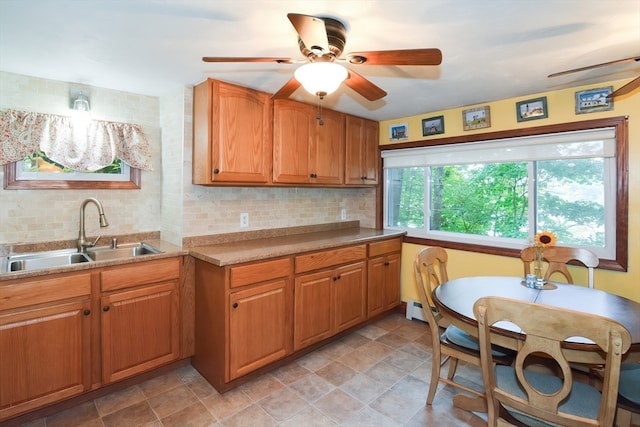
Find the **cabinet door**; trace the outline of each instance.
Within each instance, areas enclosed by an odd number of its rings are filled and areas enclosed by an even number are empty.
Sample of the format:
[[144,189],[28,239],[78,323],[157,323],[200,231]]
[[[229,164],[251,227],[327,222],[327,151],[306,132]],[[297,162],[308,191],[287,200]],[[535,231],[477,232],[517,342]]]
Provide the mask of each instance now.
[[344,142],[345,138],[344,129],[344,114],[326,109],[322,114],[323,125],[320,125],[317,119],[314,124],[315,136],[311,141],[310,150],[310,168],[311,182],[318,184],[344,184]]
[[378,183],[379,153],[378,155],[379,135],[379,126],[377,122],[352,116],[346,116],[346,139],[345,180],[346,184],[351,184],[356,185],[360,184],[374,185]]
[[390,309],[400,304],[400,254],[396,253],[369,259],[368,274],[367,316],[371,317]]
[[90,371],[90,302],[88,298],[78,302],[62,303],[48,307],[0,316],[0,420],[48,404],[85,392],[90,388]]
[[178,359],[179,355],[179,331],[178,280],[172,281],[109,294],[102,297],[102,349],[103,383],[110,383]]
[[335,327],[334,334],[362,322],[366,319],[366,271],[365,262],[360,262],[335,269],[333,275],[333,310],[335,314]]
[[229,380],[234,379],[287,355],[291,352],[292,325],[291,324],[288,279],[280,279],[275,281],[244,290],[231,293],[229,303],[230,320],[229,335],[228,357],[230,370]]
[[270,94],[210,79],[194,88],[194,136],[193,159],[193,180],[194,184],[229,183],[239,182],[250,183],[270,183],[272,156],[272,104]]
[[316,125],[312,107],[302,103],[286,100],[275,100],[273,118],[273,182],[282,183],[309,183],[311,179],[310,174],[309,144],[314,136]]
[[401,265],[400,261],[401,257],[400,254],[391,254],[386,257],[385,264],[385,286],[384,290],[385,302],[385,308],[388,309],[396,306],[400,304],[400,271]]
[[379,314],[385,311],[386,301],[385,291],[386,275],[385,256],[373,258],[368,261],[368,277],[367,312],[369,317]]
[[333,335],[333,318],[332,301],[333,275],[332,271],[326,271],[297,277],[295,283],[294,334],[294,350],[298,350],[311,344],[320,341]]

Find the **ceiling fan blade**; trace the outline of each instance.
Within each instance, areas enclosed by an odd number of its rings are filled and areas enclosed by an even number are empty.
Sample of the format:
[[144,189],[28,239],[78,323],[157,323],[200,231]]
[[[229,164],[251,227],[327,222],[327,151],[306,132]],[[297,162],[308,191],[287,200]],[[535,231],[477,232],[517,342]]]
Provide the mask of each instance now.
[[610,94],[606,97],[612,99],[618,96],[621,96],[629,93],[640,87],[640,77],[637,77]]
[[254,63],[265,62],[286,63],[288,64],[293,62],[292,58],[269,57],[204,57],[201,59],[205,62],[217,63],[228,62],[241,62]]
[[618,60],[597,64],[578,68],[564,71],[550,74],[548,77],[554,77],[576,72],[588,70],[600,67],[612,65],[625,63],[635,61],[640,61],[640,56],[636,56]]
[[286,84],[279,89],[276,93],[272,95],[272,99],[285,99],[290,97],[301,85],[295,78],[291,78]]
[[387,95],[387,92],[382,89],[371,82],[361,75],[351,70],[348,70],[350,76],[343,83],[370,101],[375,101],[384,97]]
[[312,51],[320,49],[324,53],[329,53],[329,47],[326,26],[324,20],[313,16],[291,13],[290,12],[287,16],[291,22],[305,46]]
[[386,51],[354,52],[347,54],[346,60],[353,64],[376,65],[439,65],[442,61],[442,54],[440,50],[435,48],[426,48],[424,49],[390,50]]

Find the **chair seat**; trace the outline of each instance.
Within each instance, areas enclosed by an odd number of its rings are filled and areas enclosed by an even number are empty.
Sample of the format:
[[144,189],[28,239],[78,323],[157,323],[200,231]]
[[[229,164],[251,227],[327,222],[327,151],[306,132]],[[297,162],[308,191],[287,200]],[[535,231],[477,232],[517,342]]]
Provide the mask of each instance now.
[[[459,328],[453,325],[449,325],[446,329],[444,333],[445,336],[448,341],[460,347],[461,347],[479,352],[479,344],[478,340]],[[508,356],[513,353],[507,349],[502,349],[497,346],[492,346],[492,355],[499,358]]]
[[628,400],[637,404],[640,404],[640,363],[628,363],[626,364],[622,364],[620,371],[619,394]]
[[[559,411],[570,414],[589,418],[593,419],[597,419],[601,398],[601,392],[594,387],[583,383],[573,381],[572,390],[567,400],[559,405]],[[496,377],[496,384],[498,388],[526,400],[526,395],[523,388],[519,385],[514,368],[510,366],[496,365],[494,369]],[[537,372],[526,371],[525,375],[530,384],[535,388],[544,393],[552,393],[558,390],[562,387],[562,380],[557,377]],[[529,426],[556,426],[553,424],[538,420],[520,412],[516,411],[511,408],[507,408],[511,415],[515,418]]]

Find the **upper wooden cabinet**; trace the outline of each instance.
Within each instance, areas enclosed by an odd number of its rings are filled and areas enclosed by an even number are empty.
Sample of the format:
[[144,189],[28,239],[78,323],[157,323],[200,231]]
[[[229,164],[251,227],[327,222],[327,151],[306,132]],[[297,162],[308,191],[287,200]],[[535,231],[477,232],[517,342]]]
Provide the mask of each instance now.
[[212,79],[208,79],[194,87],[193,146],[193,184],[233,183],[266,184],[271,183],[272,147],[272,102],[269,94]]
[[378,155],[379,133],[379,126],[377,122],[353,116],[346,115],[346,162],[345,183],[351,185],[374,185],[378,183],[378,176],[379,162]]
[[274,100],[273,139],[273,182],[287,184],[309,184],[340,185],[344,183],[344,143],[345,139],[344,124],[344,114],[326,109],[322,111],[322,126],[318,120],[316,107],[306,104],[288,100]]

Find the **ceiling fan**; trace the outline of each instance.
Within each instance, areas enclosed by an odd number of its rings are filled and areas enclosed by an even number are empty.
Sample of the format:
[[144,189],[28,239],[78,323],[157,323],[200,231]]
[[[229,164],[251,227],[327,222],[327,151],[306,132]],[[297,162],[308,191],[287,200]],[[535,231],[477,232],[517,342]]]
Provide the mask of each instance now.
[[[551,74],[547,77],[554,77],[571,73],[583,71],[601,67],[631,62],[636,61],[636,62],[640,61],[640,56],[636,56],[618,60],[587,66]],[[607,97],[612,99],[618,96],[626,95],[640,87],[640,76],[639,76],[629,82],[607,96]]]
[[304,64],[295,71],[295,76],[273,95],[273,98],[287,98],[302,85],[308,92],[321,98],[337,89],[342,82],[368,100],[373,101],[380,99],[387,95],[385,91],[355,71],[343,67],[340,62],[355,66],[368,65],[407,65],[432,66],[439,65],[442,60],[442,52],[435,48],[377,51],[350,52],[341,58],[346,42],[346,30],[343,23],[332,18],[290,13],[287,16],[298,34],[298,43],[300,51],[305,58],[301,60],[283,57],[203,57],[203,62],[273,62],[281,64]]

